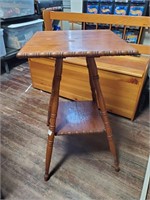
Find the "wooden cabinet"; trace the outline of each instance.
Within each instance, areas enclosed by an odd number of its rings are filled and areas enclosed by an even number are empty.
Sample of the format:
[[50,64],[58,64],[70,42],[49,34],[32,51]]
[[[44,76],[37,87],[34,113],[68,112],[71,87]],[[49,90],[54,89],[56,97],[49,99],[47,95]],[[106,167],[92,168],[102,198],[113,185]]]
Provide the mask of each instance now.
[[[100,82],[103,94],[105,99],[106,105],[108,111],[131,119],[134,119],[139,100],[144,83],[147,76],[148,64],[148,58],[141,58],[140,60],[136,57],[130,57],[128,62],[128,56],[126,56],[126,62],[124,62],[124,56],[120,56],[119,58],[117,57],[102,57],[96,59],[99,74],[100,78]],[[89,83],[88,78],[88,73],[85,60],[82,58],[68,58],[64,60],[63,74],[60,89],[60,95],[67,98],[74,100],[86,100],[91,99],[91,95]],[[51,92],[52,79],[53,75],[54,65],[54,60],[45,58],[34,58],[29,60],[29,62],[33,87],[49,92]]]

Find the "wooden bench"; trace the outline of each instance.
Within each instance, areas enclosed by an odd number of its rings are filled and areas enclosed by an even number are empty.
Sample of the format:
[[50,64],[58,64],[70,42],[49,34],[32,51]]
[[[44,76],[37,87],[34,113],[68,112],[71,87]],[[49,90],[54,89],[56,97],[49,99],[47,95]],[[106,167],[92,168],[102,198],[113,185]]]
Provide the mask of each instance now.
[[[101,88],[105,99],[106,105],[108,111],[131,119],[132,120],[134,119],[143,87],[147,76],[149,60],[149,56],[142,55],[138,57],[128,56],[121,56],[104,57],[96,58],[100,79]],[[140,44],[142,33],[144,29],[150,27],[150,17],[141,17],[123,16],[107,15],[93,14],[56,12],[52,12],[48,10],[44,10],[43,15],[44,23],[46,31],[52,31],[53,29],[52,24],[53,20],[60,20],[61,29],[85,29],[88,22],[89,23],[94,23],[96,30],[99,26],[99,24],[109,24],[109,29],[112,29],[114,25],[123,26],[123,39],[125,39],[128,27],[139,27],[140,31],[138,36],[138,40],[137,44],[130,44],[133,46],[142,54],[150,55],[150,46]],[[88,75],[84,58],[68,58],[64,60],[63,75],[60,90],[60,95],[69,99],[76,100],[80,100],[91,99],[91,94],[89,85],[88,80]],[[51,92],[51,87],[54,68],[54,60],[50,58],[31,58],[29,62],[33,87],[46,91]],[[66,27],[67,22],[69,23]]]

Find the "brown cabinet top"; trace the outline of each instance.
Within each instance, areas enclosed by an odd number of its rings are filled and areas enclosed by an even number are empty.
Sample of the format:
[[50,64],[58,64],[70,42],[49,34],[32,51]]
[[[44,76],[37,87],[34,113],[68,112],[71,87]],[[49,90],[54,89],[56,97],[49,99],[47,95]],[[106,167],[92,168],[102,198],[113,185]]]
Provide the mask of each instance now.
[[137,50],[135,49],[129,44],[123,40],[119,38],[116,34],[109,30],[69,30],[67,31],[49,31],[37,32],[25,45],[18,53],[17,56],[20,57],[65,57],[88,56],[93,56],[95,57],[113,55],[131,55],[138,54]]

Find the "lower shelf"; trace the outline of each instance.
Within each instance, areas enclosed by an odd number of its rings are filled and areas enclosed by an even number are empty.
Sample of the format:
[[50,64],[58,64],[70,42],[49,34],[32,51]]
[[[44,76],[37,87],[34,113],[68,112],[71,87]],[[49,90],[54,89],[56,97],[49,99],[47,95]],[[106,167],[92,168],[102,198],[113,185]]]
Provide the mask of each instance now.
[[102,118],[101,117],[100,112],[97,107],[95,103],[91,101],[73,101],[69,102],[61,101],[59,103],[57,118],[56,123],[56,135],[63,134],[84,134],[99,133],[104,131],[105,130]]

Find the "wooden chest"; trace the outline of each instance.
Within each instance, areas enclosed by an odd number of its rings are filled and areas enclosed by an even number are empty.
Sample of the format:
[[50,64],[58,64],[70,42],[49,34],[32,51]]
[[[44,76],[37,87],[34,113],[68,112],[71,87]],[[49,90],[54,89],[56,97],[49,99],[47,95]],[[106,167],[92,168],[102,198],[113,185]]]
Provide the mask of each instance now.
[[[106,106],[108,111],[131,119],[134,119],[139,100],[144,83],[147,76],[148,64],[149,59],[143,57],[139,59],[138,57],[124,56],[118,57],[106,57],[96,58],[97,65],[100,78],[100,83],[104,98],[105,98]],[[88,77],[88,73],[85,60],[82,58],[68,58],[64,59],[63,68],[63,74],[61,82],[60,91],[60,96],[70,99],[75,100],[84,100],[91,99],[91,93],[89,85]],[[47,58],[30,58],[29,63],[31,72],[32,84],[34,88],[40,89],[44,91],[51,92],[52,79],[54,70],[54,60]]]

